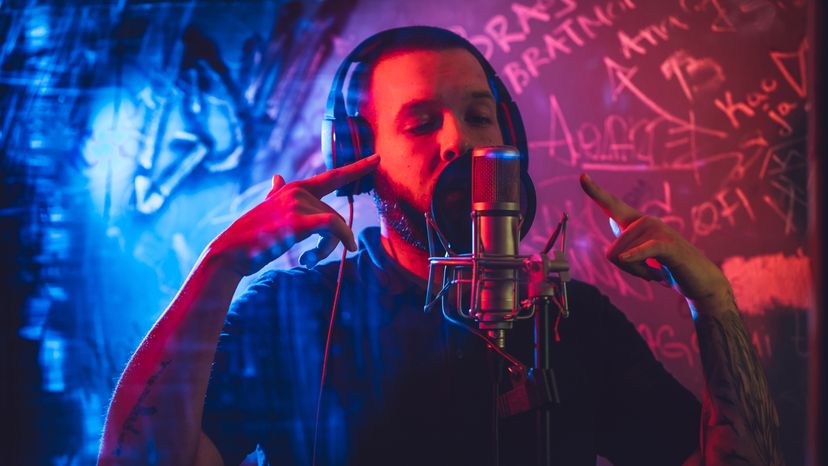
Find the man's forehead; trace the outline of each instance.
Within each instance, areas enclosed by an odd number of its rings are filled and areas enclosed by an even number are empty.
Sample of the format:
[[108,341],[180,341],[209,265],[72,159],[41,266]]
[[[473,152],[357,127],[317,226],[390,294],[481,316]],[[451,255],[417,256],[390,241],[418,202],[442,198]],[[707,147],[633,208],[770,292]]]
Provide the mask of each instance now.
[[486,74],[477,59],[467,50],[459,48],[441,50],[415,50],[395,52],[379,59],[374,67],[371,79],[371,89],[374,96],[384,99],[401,100],[414,96],[425,98],[439,97],[444,93],[461,93],[478,98],[482,92],[491,95]]

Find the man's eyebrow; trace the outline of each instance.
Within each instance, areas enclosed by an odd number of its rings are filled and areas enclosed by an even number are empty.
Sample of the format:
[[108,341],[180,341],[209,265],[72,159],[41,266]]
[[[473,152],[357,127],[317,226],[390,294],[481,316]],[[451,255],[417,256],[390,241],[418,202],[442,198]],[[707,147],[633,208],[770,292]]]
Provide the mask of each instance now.
[[403,104],[397,112],[395,118],[396,123],[399,124],[401,123],[403,118],[412,113],[435,106],[435,101],[431,99],[416,99]]
[[[430,108],[437,104],[437,101],[433,99],[417,99],[404,103],[397,112],[395,118],[395,123],[400,124],[402,119],[409,114],[426,109]],[[486,90],[476,90],[468,93],[468,99],[473,100],[483,99],[486,100],[495,101],[494,97],[490,91]]]
[[470,97],[473,99],[489,99],[494,101],[494,97],[491,92],[487,90],[488,91],[474,91],[470,93]]

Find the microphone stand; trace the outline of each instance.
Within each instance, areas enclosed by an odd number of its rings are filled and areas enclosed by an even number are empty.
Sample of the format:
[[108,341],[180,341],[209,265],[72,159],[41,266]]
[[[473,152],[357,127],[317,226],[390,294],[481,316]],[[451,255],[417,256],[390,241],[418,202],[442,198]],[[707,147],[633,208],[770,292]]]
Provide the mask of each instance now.
[[[561,403],[551,362],[551,345],[554,340],[553,331],[556,325],[554,315],[565,318],[569,316],[567,289],[566,284],[570,280],[568,263],[565,257],[568,214],[564,213],[560,222],[540,253],[530,256],[495,257],[475,254],[456,254],[428,212],[426,215],[430,257],[425,312],[429,312],[439,301],[444,318],[483,339],[490,349],[505,359],[509,364],[508,371],[511,376],[512,389],[495,397],[496,408],[493,429],[494,452],[493,465],[499,465],[499,435],[497,425],[500,419],[532,410],[536,411],[537,449],[538,466],[552,466],[552,407]],[[528,298],[517,307],[517,299],[511,313],[502,313],[504,327],[509,328],[514,320],[534,318],[534,367],[528,368],[505,350],[503,330],[485,332],[455,319],[452,314],[458,315],[465,320],[481,324],[477,310],[480,275],[486,270],[512,269],[514,281],[528,284]],[[456,302],[452,309],[447,298],[451,288],[469,286],[472,292],[470,307],[464,311],[461,290],[456,293]],[[436,266],[443,268],[443,287],[432,299],[432,285]],[[433,238],[435,234],[445,252],[443,257],[437,257]],[[554,257],[550,258],[549,253],[560,236],[560,248],[554,252]],[[471,271],[471,278],[464,278],[464,273]],[[526,280],[516,278],[522,274]],[[493,322],[487,321],[487,328]]]
[[[566,237],[566,225],[569,217],[564,213],[561,221],[537,259],[532,261],[529,270],[529,299],[534,309],[535,320],[534,331],[535,342],[534,351],[534,362],[535,380],[543,380],[542,385],[535,385],[535,389],[543,390],[538,399],[544,400],[536,405],[537,445],[537,465],[552,466],[552,402],[559,405],[560,401],[551,359],[552,330],[557,325],[553,318],[553,304],[560,316],[566,318],[569,314],[566,283],[569,279],[568,272],[569,266],[565,259]],[[556,285],[550,278],[551,271],[557,271],[561,274],[566,274],[560,278],[560,301],[556,299]],[[555,261],[549,260],[548,253],[560,234],[561,240],[560,248],[555,254]]]

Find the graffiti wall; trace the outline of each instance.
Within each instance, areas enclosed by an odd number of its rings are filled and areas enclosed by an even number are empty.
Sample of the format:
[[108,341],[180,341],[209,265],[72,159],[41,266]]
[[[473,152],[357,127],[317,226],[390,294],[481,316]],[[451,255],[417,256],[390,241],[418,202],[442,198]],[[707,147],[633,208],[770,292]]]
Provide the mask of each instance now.
[[[540,250],[563,212],[570,213],[569,256],[575,278],[595,284],[627,313],[657,357],[683,383],[698,394],[702,386],[698,348],[686,303],[671,290],[627,275],[605,260],[604,251],[614,238],[605,217],[581,192],[576,179],[584,171],[638,210],[661,218],[708,254],[728,275],[756,350],[766,369],[783,424],[783,446],[790,465],[803,464],[807,351],[805,312],[812,287],[806,239],[806,151],[810,47],[805,35],[806,0],[602,0],[474,1],[463,7],[436,1],[309,1],[132,3],[0,2],[0,72],[3,250],[13,265],[5,273],[4,338],[15,350],[6,354],[9,394],[22,401],[9,408],[25,421],[17,434],[32,464],[88,464],[94,460],[106,407],[118,376],[134,348],[171,299],[207,242],[267,192],[273,173],[295,180],[323,171],[318,132],[327,90],[337,63],[358,41],[383,28],[412,24],[444,26],[468,38],[493,63],[521,109],[530,141],[530,171],[538,190],[538,215],[521,248],[528,253]],[[372,203],[366,195],[357,200],[355,229],[378,223]],[[308,243],[301,243],[270,267],[293,266]],[[344,213],[343,200],[329,197],[330,204]]]

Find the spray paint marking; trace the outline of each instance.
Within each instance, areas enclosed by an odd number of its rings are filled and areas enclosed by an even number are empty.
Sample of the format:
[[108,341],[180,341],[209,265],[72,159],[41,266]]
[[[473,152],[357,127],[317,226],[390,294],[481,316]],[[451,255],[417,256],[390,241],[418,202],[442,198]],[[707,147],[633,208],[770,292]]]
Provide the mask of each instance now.
[[736,256],[725,259],[722,265],[722,269],[732,285],[739,310],[746,315],[764,315],[766,311],[782,307],[806,309],[810,306],[813,283],[810,266],[810,259],[800,249],[795,256],[786,256],[781,253],[758,256],[748,258]]

